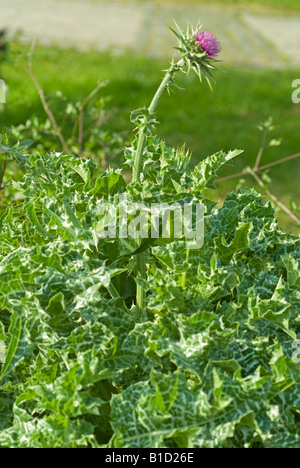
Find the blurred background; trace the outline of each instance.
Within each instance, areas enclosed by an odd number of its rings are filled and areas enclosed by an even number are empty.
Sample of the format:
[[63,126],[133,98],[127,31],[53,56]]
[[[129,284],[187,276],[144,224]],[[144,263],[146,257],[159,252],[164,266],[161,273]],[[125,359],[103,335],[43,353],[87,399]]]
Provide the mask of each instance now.
[[[262,134],[256,125],[273,117],[274,127],[266,139],[262,164],[267,164],[300,151],[300,104],[292,103],[293,81],[300,78],[300,0],[185,0],[10,0],[0,0],[0,78],[7,84],[6,103],[0,107],[0,127],[12,127],[11,139],[32,138],[40,152],[55,149],[61,152],[63,144],[57,129],[41,101],[45,100],[69,150],[76,154],[95,157],[103,167],[120,164],[123,146],[131,140],[133,127],[130,123],[130,110],[148,105],[175,51],[176,39],[168,27],[173,25],[173,18],[185,30],[188,23],[195,25],[200,21],[204,30],[211,30],[222,44],[219,67],[212,93],[204,82],[201,86],[196,76],[178,77],[178,85],[186,89],[163,97],[158,110],[160,126],[157,133],[171,145],[180,146],[185,142],[192,152],[194,163],[220,150],[244,149],[243,155],[236,159],[233,166],[223,169],[222,177],[242,171],[244,167],[254,165],[262,140]],[[300,217],[300,199],[299,190],[300,158],[274,168],[263,181],[270,183],[268,176],[272,178],[271,191]],[[252,177],[246,176],[219,183],[209,197],[221,202],[226,193],[241,184],[258,187]],[[280,214],[280,222],[285,228],[299,233],[299,228],[288,216]]]

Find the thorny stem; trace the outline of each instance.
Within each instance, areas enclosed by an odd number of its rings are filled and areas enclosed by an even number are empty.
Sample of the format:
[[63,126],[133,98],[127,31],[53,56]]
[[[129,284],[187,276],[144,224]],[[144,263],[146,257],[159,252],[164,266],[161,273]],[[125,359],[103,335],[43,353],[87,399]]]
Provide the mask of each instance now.
[[79,107],[79,111],[78,122],[79,120],[78,127],[78,136],[79,152],[78,156],[80,157],[82,156],[83,148],[83,123],[84,125],[83,118],[83,105],[80,105]]
[[[138,255],[137,254],[136,266],[136,270],[137,278],[144,279],[146,278],[146,256],[144,252]],[[144,310],[145,304],[145,292],[143,286],[137,284],[136,303],[138,316]]]
[[[182,276],[181,280],[181,284],[182,288],[185,288],[186,286],[187,272],[185,272]],[[187,249],[186,254],[186,263],[188,263],[190,254],[190,249]]]
[[[109,293],[113,300],[114,299],[119,299],[121,297],[119,293],[111,281],[110,284],[107,288],[107,289]],[[124,308],[126,311],[126,312],[130,314],[130,312],[124,303]]]
[[0,181],[0,189],[1,191],[3,187],[2,186],[5,172],[6,168],[7,160],[7,154],[5,154],[4,165],[3,163],[3,168]]
[[[165,90],[167,89],[175,74],[184,64],[184,60],[182,58],[177,64],[173,64],[165,76],[156,92],[148,109],[150,115],[154,115],[159,102]],[[142,170],[143,153],[146,141],[146,123],[141,128],[138,135],[138,140],[133,171],[133,182],[137,183],[140,182],[140,178]],[[137,278],[146,279],[146,274],[145,253],[143,252],[137,256],[136,269]],[[141,285],[137,284],[137,289],[136,304],[138,315],[145,309],[145,293],[144,289]]]
[[[149,113],[153,115],[155,112],[161,97],[167,87],[180,67],[183,67],[184,62],[182,58],[178,63],[173,65],[167,73],[164,78],[156,92],[148,109]],[[147,127],[143,126],[139,133],[138,142],[133,170],[133,182],[139,182],[142,168],[142,163],[143,151],[146,140],[146,128]]]
[[112,298],[119,298],[120,296],[117,290],[113,284],[112,281],[109,286],[108,285],[107,289]]

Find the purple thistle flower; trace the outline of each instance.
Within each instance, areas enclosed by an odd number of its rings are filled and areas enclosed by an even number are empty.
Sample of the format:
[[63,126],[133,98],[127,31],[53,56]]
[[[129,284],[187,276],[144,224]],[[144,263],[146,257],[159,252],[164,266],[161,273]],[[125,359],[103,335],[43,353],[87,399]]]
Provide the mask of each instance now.
[[221,48],[221,46],[219,42],[215,36],[209,31],[202,32],[198,31],[195,36],[195,38],[202,50],[206,52],[207,56],[210,58],[214,58],[220,52]]

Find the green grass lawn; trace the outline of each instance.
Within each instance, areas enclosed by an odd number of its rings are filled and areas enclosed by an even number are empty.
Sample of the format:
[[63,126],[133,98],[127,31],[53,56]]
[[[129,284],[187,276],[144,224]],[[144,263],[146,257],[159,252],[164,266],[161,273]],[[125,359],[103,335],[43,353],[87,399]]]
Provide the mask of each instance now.
[[[241,7],[245,7],[253,9],[274,9],[287,12],[290,11],[300,11],[300,4],[299,0],[213,0],[212,3],[229,6]],[[164,3],[183,4],[182,0],[151,0],[160,3]],[[187,0],[183,3],[198,4],[202,3],[207,4],[207,0]],[[138,0],[141,2],[146,2],[149,0]]]
[[[201,85],[195,76],[179,77],[178,84],[186,88],[185,91],[176,90],[176,94],[164,95],[158,111],[158,118],[161,123],[159,133],[171,145],[179,146],[185,142],[192,151],[194,163],[221,149],[225,151],[236,148],[244,149],[244,154],[234,162],[235,166],[224,169],[222,175],[226,175],[254,163],[260,143],[260,135],[255,126],[272,115],[278,127],[272,138],[283,137],[282,146],[268,149],[264,157],[266,163],[300,151],[300,105],[293,104],[291,100],[291,83],[296,78],[300,78],[294,71],[279,71],[228,69],[223,65],[224,72],[218,72],[216,76],[217,83],[212,93],[206,84]],[[49,97],[58,90],[75,100],[84,97],[95,85],[98,79],[109,79],[110,83],[103,91],[112,97],[110,105],[119,109],[116,119],[112,123],[114,130],[133,130],[129,120],[131,110],[148,105],[163,74],[161,70],[167,68],[167,63],[129,55],[113,56],[96,52],[82,53],[72,50],[38,47],[34,55],[34,70]],[[7,103],[0,117],[0,126],[21,123],[34,113],[43,116],[43,110],[37,93],[26,71],[25,53],[28,48],[14,44],[13,48],[19,57],[15,67],[12,53],[8,63],[2,65],[2,74],[10,90]],[[291,197],[300,202],[299,192],[300,160],[279,167],[273,171],[275,193],[287,200]],[[231,182],[222,186],[216,197],[222,196],[226,190],[231,189],[236,182]]]

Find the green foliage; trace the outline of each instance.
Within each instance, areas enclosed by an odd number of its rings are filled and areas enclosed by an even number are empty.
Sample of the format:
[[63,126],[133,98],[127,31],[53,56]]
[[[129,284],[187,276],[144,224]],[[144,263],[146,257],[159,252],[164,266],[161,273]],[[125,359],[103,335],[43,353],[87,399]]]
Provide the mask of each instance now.
[[[215,153],[190,171],[190,153],[184,148],[174,149],[152,134],[156,121],[155,110],[158,100],[154,97],[155,105],[133,112],[132,119],[140,132],[125,152],[126,168],[135,169],[139,154],[138,176],[127,185],[120,170],[109,169],[102,174],[92,160],[59,153],[41,154],[28,150],[29,140],[11,147],[4,138],[1,142],[1,150],[9,160],[24,167],[25,176],[8,184],[9,191],[17,196],[0,209],[0,326],[1,360],[0,383],[0,447],[52,448],[111,447],[277,448],[300,447],[300,372],[295,358],[295,345],[299,336],[300,280],[300,238],[280,231],[271,204],[255,191],[243,188],[227,195],[221,209],[205,197],[205,191],[212,188],[221,167],[240,154],[239,150]],[[180,204],[201,202],[205,208],[205,243],[199,250],[187,250],[185,239],[145,239],[102,236],[98,226],[103,222],[102,208],[110,202],[119,217],[124,194],[130,202]],[[173,75],[169,71],[155,96],[160,96]]]
[[112,109],[108,110],[107,105],[110,99],[108,96],[99,95],[99,93],[108,83],[99,81],[95,89],[79,101],[70,100],[59,91],[51,100],[51,105],[47,102],[48,109],[44,106],[46,113],[46,118],[40,118],[35,114],[24,123],[9,127],[10,138],[18,141],[27,139],[31,140],[37,150],[42,154],[54,151],[61,151],[70,152],[78,157],[93,158],[100,162],[105,168],[120,156],[125,141],[124,134],[112,132],[108,126],[108,121],[112,119],[116,111]]
[[[264,203],[254,190],[242,190],[228,195],[220,210],[201,195],[205,186],[211,186],[220,166],[235,154],[216,155],[187,175],[188,154],[177,152],[157,139],[149,143],[145,160],[143,197],[149,200],[182,199],[189,193],[206,204],[206,238],[203,248],[186,254],[184,242],[168,240],[165,244],[154,243],[147,254],[147,280],[144,285],[147,295],[147,312],[137,319],[134,306],[135,284],[131,258],[134,248],[124,244],[124,240],[101,239],[97,236],[98,206],[127,189],[128,197],[136,197],[142,188],[137,184],[126,185],[119,171],[110,171],[95,179],[96,166],[91,161],[67,156],[33,154],[24,158],[26,174],[13,188],[23,194],[23,201],[7,207],[1,218],[0,243],[0,337],[6,344],[6,360],[1,369],[0,404],[0,447],[299,447],[299,393],[300,387],[299,366],[292,362],[292,343],[299,334],[300,283],[300,240],[278,230],[270,203]],[[109,293],[111,284],[117,292],[113,298]]]
[[[247,164],[255,161],[260,136],[255,134],[254,127],[261,119],[273,115],[275,122],[280,122],[280,133],[284,138],[284,146],[273,155],[269,156],[267,162],[292,153],[299,145],[299,138],[296,130],[299,118],[297,108],[291,101],[291,84],[295,77],[295,72],[287,70],[243,70],[229,67],[227,63],[221,66],[227,72],[219,76],[223,79],[215,86],[213,94],[208,93],[204,86],[199,88],[199,82],[193,74],[183,79],[188,80],[188,84],[178,79],[180,85],[188,89],[184,92],[177,92],[176,99],[162,98],[158,112],[158,118],[161,123],[160,134],[173,146],[181,145],[184,140],[192,150],[196,162],[205,155],[210,154],[218,148],[227,151],[232,147],[232,141],[236,142],[237,147],[247,147]],[[37,47],[34,56],[34,66],[37,77],[51,101],[60,102],[55,95],[58,89],[70,101],[76,103],[89,93],[98,81],[101,69],[101,80],[109,80],[106,91],[111,98],[111,107],[121,109],[112,120],[107,121],[108,131],[129,130],[128,112],[134,102],[134,108],[143,107],[148,103],[149,93],[153,93],[162,69],[166,68],[165,62],[127,54],[123,54],[116,57],[105,53],[93,52],[85,53],[69,49],[63,50],[53,48]],[[19,47],[18,68],[13,68],[11,64],[5,64],[3,73],[10,90],[5,108],[0,116],[1,125],[16,125],[23,124],[35,113],[42,122],[45,116],[33,83],[24,71],[27,48],[12,43],[12,49]],[[243,160],[235,162],[241,170],[244,164]],[[283,122],[282,113],[287,117]],[[13,55],[9,60],[14,63]],[[214,138],[206,137],[213,134]],[[210,126],[213,119],[214,125]]]
[[[177,91],[176,99],[163,97],[156,118],[161,122],[160,135],[172,146],[181,146],[184,140],[193,155],[192,163],[196,164],[207,155],[221,149],[227,152],[232,148],[232,141],[237,148],[245,148],[244,156],[235,160],[235,170],[240,171],[246,166],[254,166],[261,135],[255,131],[256,123],[273,115],[275,123],[280,124],[280,130],[274,131],[274,137],[283,136],[283,145],[266,150],[264,161],[268,163],[294,153],[299,146],[298,115],[299,106],[293,104],[291,100],[291,84],[295,78],[295,70],[280,70],[244,69],[233,67],[226,63],[221,66],[227,72],[219,74],[220,82],[214,86],[214,93],[207,93],[206,86],[199,86],[199,80],[192,74],[187,77],[178,77],[178,84],[187,90]],[[112,98],[106,105],[108,112],[112,109],[118,109],[102,128],[106,130],[108,135],[118,132],[126,138],[131,128],[128,117],[130,108],[143,108],[149,101],[149,94],[153,93],[162,69],[166,68],[165,61],[154,60],[126,53],[116,56],[106,53],[92,52],[81,52],[71,49],[62,50],[57,48],[37,46],[34,55],[34,70],[49,102],[54,104],[53,111],[57,116],[62,114],[64,107],[57,109],[56,104],[64,102],[56,97],[57,90],[61,90],[63,96],[75,104],[90,93],[99,79],[110,81],[99,97],[108,94]],[[31,79],[26,73],[28,48],[12,42],[9,62],[3,64],[3,76],[9,88],[6,104],[0,115],[0,126],[23,125],[35,114],[40,124],[45,123],[45,113]],[[286,164],[272,171],[272,176],[277,196],[287,204],[292,197],[299,206],[299,194],[298,187],[299,171],[298,162]],[[218,189],[214,196],[216,200],[223,199],[227,192],[235,189],[236,181],[218,184]],[[234,173],[232,167],[225,167],[219,175],[224,176]],[[50,151],[60,150],[56,141]],[[45,134],[42,141],[54,141]],[[111,162],[110,151],[106,151],[106,159]],[[252,179],[247,176],[247,185],[253,185]],[[16,60],[13,54],[14,50],[17,55],[17,66],[12,66]],[[294,178],[289,177],[292,169]],[[29,138],[23,134],[22,138]]]

